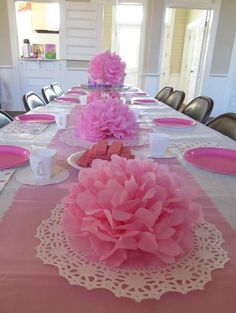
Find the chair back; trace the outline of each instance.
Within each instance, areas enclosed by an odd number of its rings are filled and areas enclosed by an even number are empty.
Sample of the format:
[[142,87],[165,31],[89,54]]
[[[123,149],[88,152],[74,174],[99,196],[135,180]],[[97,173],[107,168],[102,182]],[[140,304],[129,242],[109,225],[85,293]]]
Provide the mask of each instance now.
[[11,116],[4,111],[0,109],[0,128],[1,128],[8,124],[13,120]]
[[44,106],[45,104],[45,103],[37,94],[32,91],[30,91],[23,96],[23,100],[24,106],[27,112],[39,106]]
[[164,102],[166,104],[176,110],[179,110],[184,101],[185,95],[184,91],[175,90],[168,96]]
[[169,86],[165,86],[167,87],[162,88],[157,94],[155,97],[155,99],[160,100],[158,101],[164,102],[167,98],[173,91],[173,88]]
[[203,96],[199,96],[191,101],[182,111],[183,114],[187,115],[197,121],[202,123],[206,123],[212,111],[214,105],[214,101],[211,98]]
[[215,118],[206,124],[209,127],[236,141],[236,113],[225,113]]
[[52,101],[56,98],[57,98],[57,95],[50,86],[46,86],[42,88],[42,94],[44,99],[46,103],[47,104]]
[[61,96],[65,93],[63,89],[61,87],[57,82],[53,82],[55,83],[51,84],[51,87],[56,94],[57,96]]

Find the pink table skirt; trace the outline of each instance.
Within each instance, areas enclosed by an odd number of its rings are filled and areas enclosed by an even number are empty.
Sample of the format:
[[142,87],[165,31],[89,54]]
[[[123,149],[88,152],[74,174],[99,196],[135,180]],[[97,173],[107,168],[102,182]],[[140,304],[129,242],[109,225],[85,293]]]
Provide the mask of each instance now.
[[[208,282],[203,290],[191,292],[186,295],[175,293],[167,293],[158,300],[145,300],[139,303],[127,298],[117,298],[110,292],[104,289],[88,290],[82,287],[69,285],[66,279],[59,276],[57,268],[45,264],[35,257],[36,253],[35,247],[39,244],[35,237],[36,229],[40,222],[50,216],[50,212],[67,192],[68,183],[76,180],[78,174],[77,170],[68,167],[64,161],[59,162],[69,169],[71,174],[68,181],[54,185],[42,187],[24,186],[20,188],[11,206],[0,223],[0,313],[50,313],[54,312],[61,313],[76,313],[80,312],[93,313],[113,313],[117,312],[128,313],[134,312],[139,313],[172,313],[176,312],[187,313],[223,313],[236,313],[236,303],[235,299],[236,289],[236,233],[217,211],[204,192],[198,200],[204,205],[205,218],[210,222],[214,223],[223,234],[226,242],[224,248],[229,252],[230,260],[224,268],[213,272],[212,281]],[[62,159],[79,149],[66,146],[57,142],[57,135],[50,146],[57,146],[59,157]],[[191,178],[185,169],[175,160],[166,160],[174,169]]]

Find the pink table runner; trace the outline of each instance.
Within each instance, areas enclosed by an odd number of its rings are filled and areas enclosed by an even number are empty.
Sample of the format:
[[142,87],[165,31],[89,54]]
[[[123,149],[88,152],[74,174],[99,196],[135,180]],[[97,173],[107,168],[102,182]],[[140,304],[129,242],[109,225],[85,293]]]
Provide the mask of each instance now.
[[[58,271],[55,267],[43,264],[41,260],[35,258],[38,241],[35,237],[36,229],[40,222],[50,216],[50,210],[56,206],[67,192],[68,183],[74,181],[79,173],[74,169],[69,169],[65,161],[59,161],[60,165],[67,167],[71,174],[69,180],[60,184],[41,187],[29,186],[21,186],[11,206],[0,223],[0,313],[47,313],[51,312],[64,313],[84,312],[88,313],[121,312],[154,312],[171,313],[175,312],[188,313],[210,312],[219,313],[236,313],[235,295],[236,287],[236,233],[224,219],[217,210],[203,191],[198,199],[203,205],[206,220],[216,225],[223,234],[226,242],[224,247],[229,252],[230,260],[224,268],[213,272],[212,281],[208,282],[204,290],[191,292],[186,295],[182,295],[178,293],[166,293],[159,301],[153,300],[145,300],[139,303],[127,298],[116,298],[110,291],[99,289],[90,291],[82,287],[72,286],[63,278],[59,276]],[[63,159],[79,149],[72,147],[68,147],[57,141],[59,131],[50,146],[57,146],[59,158]],[[178,161],[174,159],[164,161],[181,175],[185,175],[192,183],[196,184],[194,180]]]

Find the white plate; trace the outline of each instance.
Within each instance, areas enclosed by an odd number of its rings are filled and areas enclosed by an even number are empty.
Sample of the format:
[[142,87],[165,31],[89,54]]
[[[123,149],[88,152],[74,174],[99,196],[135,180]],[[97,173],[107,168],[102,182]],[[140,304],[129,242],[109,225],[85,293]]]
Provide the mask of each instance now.
[[17,171],[16,178],[16,180],[22,184],[29,185],[43,186],[52,184],[56,184],[65,181],[69,176],[69,171],[66,169],[60,166],[56,166],[54,172],[54,176],[48,179],[47,178],[40,180],[37,181],[37,180],[34,176],[30,166],[29,166],[19,171]]
[[[131,154],[134,155],[139,158],[144,159],[151,158],[155,159],[170,158],[175,158],[176,156],[176,154],[172,148],[168,148],[165,154],[166,155],[155,157],[150,156],[150,152],[149,150],[141,151],[132,151],[131,149]],[[76,162],[76,160],[86,151],[85,150],[78,152],[74,153],[67,158],[67,161],[70,166],[74,168],[79,170],[84,168],[79,166]]]
[[[80,170],[80,169],[84,169],[84,167],[80,167],[76,162],[76,161],[85,151],[86,150],[78,152],[77,152],[69,156],[67,159],[68,164],[74,168]],[[135,151],[131,151],[132,156],[133,155],[136,155],[136,151],[134,152]]]
[[85,150],[83,151],[77,152],[70,155],[67,159],[68,164],[72,167],[79,170],[83,167],[81,167],[76,163],[76,161],[82,154],[83,154]]

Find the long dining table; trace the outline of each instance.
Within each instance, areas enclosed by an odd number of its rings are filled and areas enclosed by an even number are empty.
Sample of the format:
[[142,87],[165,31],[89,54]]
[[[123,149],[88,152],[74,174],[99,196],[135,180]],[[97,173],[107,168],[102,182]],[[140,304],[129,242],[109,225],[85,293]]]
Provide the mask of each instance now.
[[[42,186],[23,184],[19,178],[28,165],[14,169],[9,169],[9,176],[3,184],[0,194],[0,313],[73,313],[77,312],[96,313],[118,312],[153,313],[172,313],[176,312],[209,313],[236,313],[236,307],[235,295],[236,291],[236,176],[210,171],[194,166],[185,160],[183,156],[186,150],[198,147],[215,147],[236,150],[236,142],[200,123],[191,127],[175,128],[158,126],[153,123],[153,118],[184,118],[192,122],[192,120],[161,102],[157,102],[150,104],[129,104],[131,108],[139,112],[138,120],[140,131],[140,140],[131,147],[139,158],[150,157],[149,140],[149,134],[153,132],[168,134],[170,139],[168,148],[170,153],[170,158],[158,158],[154,160],[161,164],[166,164],[180,175],[185,175],[190,182],[202,191],[198,199],[202,206],[205,219],[216,226],[222,235],[216,238],[222,241],[222,246],[225,252],[225,261],[216,269],[211,272],[204,286],[194,288],[187,292],[170,291],[164,292],[159,298],[152,296],[148,297],[148,287],[144,299],[126,296],[122,293],[114,292],[103,286],[92,287],[82,283],[78,284],[63,277],[63,269],[53,265],[53,260],[49,263],[42,261],[43,247],[39,250],[40,239],[49,235],[40,233],[38,229],[42,222],[50,218],[52,210],[59,208],[62,198],[67,195],[70,184],[77,181],[79,170],[68,165],[67,158],[74,153],[85,149],[84,143],[74,138],[73,127],[76,117],[80,114],[81,108],[80,104],[59,101],[55,100],[47,105],[37,108],[33,113],[47,113],[51,114],[66,113],[70,114],[70,126],[66,129],[58,129],[56,123],[27,125],[16,120],[0,130],[0,145],[13,145],[26,148],[30,151],[39,147],[49,147],[57,150],[57,165],[67,170],[70,175],[67,179],[59,183]],[[221,256],[215,247],[213,263],[219,261]],[[190,283],[194,284],[194,277]],[[201,271],[200,276],[205,274]]]

